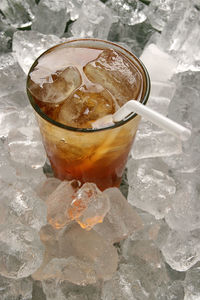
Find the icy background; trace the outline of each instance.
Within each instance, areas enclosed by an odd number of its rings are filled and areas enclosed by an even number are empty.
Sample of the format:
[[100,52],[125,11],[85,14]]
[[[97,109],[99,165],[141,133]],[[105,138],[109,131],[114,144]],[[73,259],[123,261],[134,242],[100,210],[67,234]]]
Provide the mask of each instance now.
[[[0,161],[1,186],[0,206],[0,300],[66,300],[126,300],[200,300],[200,294],[200,124],[199,120],[200,110],[200,0],[194,0],[74,0],[1,0],[0,7]],[[154,125],[143,120],[140,125],[127,167],[127,174],[121,187],[133,209],[125,208],[131,222],[130,212],[135,223],[131,225],[132,233],[126,240],[111,246],[110,242],[118,242],[118,238],[112,234],[104,239],[97,234],[103,230],[96,225],[96,231],[89,231],[91,235],[86,235],[88,249],[90,244],[96,242],[99,248],[96,274],[99,280],[93,275],[86,272],[90,267],[84,259],[54,259],[42,270],[43,276],[37,271],[48,255],[53,257],[58,243],[59,251],[65,248],[65,243],[71,244],[74,235],[78,241],[83,230],[73,226],[67,234],[57,238],[54,230],[48,226],[46,217],[50,214],[44,201],[51,202],[56,191],[62,195],[62,185],[59,180],[47,177],[49,170],[37,125],[25,92],[26,75],[32,63],[43,51],[58,43],[76,37],[93,37],[106,39],[119,43],[140,57],[149,71],[152,83],[152,88],[148,105],[158,111],[192,130],[192,135],[189,141],[183,143]],[[128,227],[122,215],[118,224],[107,204],[105,206],[106,222],[110,222],[121,236],[128,233]],[[111,279],[105,281],[115,268],[117,252],[119,256],[118,268]],[[92,256],[86,246],[83,251]],[[106,261],[105,249],[110,260]],[[61,279],[64,273],[68,281]],[[75,245],[77,254],[80,246]],[[118,200],[124,202],[120,195]],[[106,223],[103,223],[107,234]]]

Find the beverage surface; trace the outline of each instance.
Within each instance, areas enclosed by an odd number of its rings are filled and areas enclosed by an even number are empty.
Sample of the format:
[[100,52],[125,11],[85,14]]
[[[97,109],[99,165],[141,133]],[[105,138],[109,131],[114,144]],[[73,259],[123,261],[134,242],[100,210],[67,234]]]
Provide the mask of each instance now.
[[[50,118],[58,122],[71,127],[80,128],[92,128],[93,122],[107,115],[112,115],[115,111],[130,99],[140,100],[143,87],[143,78],[141,73],[137,66],[132,62],[122,53],[112,49],[106,49],[70,47],[62,45],[48,52],[39,58],[37,64],[29,75],[28,88],[37,104],[44,113]],[[108,123],[107,126],[112,125]]]

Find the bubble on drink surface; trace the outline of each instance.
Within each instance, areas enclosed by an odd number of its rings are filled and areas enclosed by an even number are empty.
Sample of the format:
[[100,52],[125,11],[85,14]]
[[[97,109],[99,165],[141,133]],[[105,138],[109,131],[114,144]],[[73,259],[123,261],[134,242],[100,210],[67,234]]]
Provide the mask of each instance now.
[[51,73],[51,70],[47,70],[46,67],[42,68],[41,66],[38,70],[36,66],[36,69],[30,74],[31,80],[29,84],[29,89],[32,95],[41,101],[55,104],[63,101],[71,95],[71,93],[81,85],[81,75],[76,67],[69,67],[63,70],[61,70]]
[[[81,128],[91,128],[94,121],[105,116],[109,114],[113,114],[116,109],[115,101],[114,103],[113,98],[109,92],[103,89],[99,92],[95,86],[92,86],[91,90],[86,89],[83,87],[79,89],[69,98],[65,101],[60,110],[58,117],[58,121],[69,126]],[[94,90],[93,92],[92,87]]]
[[95,184],[91,183],[85,183],[76,193],[73,197],[73,200],[68,209],[68,214],[71,219],[77,221],[82,228],[89,230],[98,223],[102,223],[105,216],[110,208],[110,202],[108,196],[100,191]]
[[111,93],[118,103],[119,106],[122,106],[127,101],[132,99],[136,99],[140,98],[142,87],[142,75],[139,70],[133,64],[129,62],[127,58],[114,50],[106,49],[98,57],[98,58],[89,63],[84,67],[84,71],[89,80],[97,84],[100,84]]
[[32,228],[27,226],[14,224],[16,225],[1,225],[0,228],[0,275],[10,278],[20,278],[27,277],[33,273],[39,267],[42,262],[44,249],[37,232]]

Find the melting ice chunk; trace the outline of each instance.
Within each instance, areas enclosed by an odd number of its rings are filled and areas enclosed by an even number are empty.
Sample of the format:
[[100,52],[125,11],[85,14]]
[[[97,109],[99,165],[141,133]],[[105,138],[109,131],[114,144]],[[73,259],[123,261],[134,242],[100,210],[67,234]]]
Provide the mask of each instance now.
[[108,196],[104,194],[97,188],[95,184],[91,183],[85,183],[77,192],[68,210],[69,217],[73,220],[76,220],[83,229],[89,230],[98,223],[102,223],[104,218],[106,214],[110,208],[110,204]]
[[119,106],[121,106],[128,100],[132,99],[136,99],[139,97],[141,89],[142,80],[140,72],[132,65],[128,61],[125,57],[113,50],[104,50],[97,59],[89,63],[85,66],[84,71],[89,80],[95,83],[101,84],[105,88],[112,94],[117,101]]
[[79,186],[79,183],[74,180],[69,182],[65,181],[61,182],[61,183],[52,194],[48,197],[46,201],[47,207],[47,217],[48,221],[53,227],[58,229],[63,227],[72,220],[68,217],[68,208],[71,203],[73,199],[72,197]]
[[115,104],[109,92],[105,90],[99,91],[101,92],[88,90],[82,87],[75,92],[70,98],[65,101],[60,110],[58,117],[58,121],[63,124],[74,127],[83,128],[89,128],[93,125],[93,121],[115,112]]
[[52,103],[59,103],[63,101],[72,94],[71,93],[81,85],[81,75],[76,67],[69,67],[64,70],[57,71],[54,73],[46,66],[42,66],[35,69],[30,75],[31,79],[29,89],[32,95],[41,101]]

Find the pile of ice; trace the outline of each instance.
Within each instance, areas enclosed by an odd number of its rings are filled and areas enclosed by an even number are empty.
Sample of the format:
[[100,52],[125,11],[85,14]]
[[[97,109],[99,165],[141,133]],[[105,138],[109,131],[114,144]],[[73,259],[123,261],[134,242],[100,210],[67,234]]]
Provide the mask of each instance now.
[[[199,184],[200,166],[200,125],[199,121],[200,103],[200,64],[199,39],[200,23],[200,0],[131,0],[68,0],[64,1],[54,0],[1,0],[0,5],[0,161],[0,183],[1,187],[0,208],[0,298],[4,300],[13,299],[54,300],[87,300],[120,300],[124,299],[141,300],[195,300],[200,298],[200,201],[200,188]],[[118,189],[109,189],[102,193],[93,185],[86,184],[80,189],[77,182],[61,182],[57,179],[48,177],[48,169],[45,164],[46,158],[38,128],[26,96],[25,87],[26,75],[35,58],[48,48],[69,38],[93,37],[106,39],[120,43],[139,56],[149,70],[152,83],[152,88],[148,105],[192,130],[192,135],[189,141],[183,143],[145,120],[141,122],[127,167],[127,176],[122,187],[123,191],[128,190],[128,203]]]

